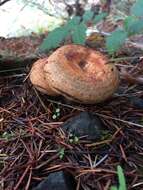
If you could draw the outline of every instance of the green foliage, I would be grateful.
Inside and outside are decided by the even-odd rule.
[[[72,144],[78,144],[79,142],[79,138],[76,136],[72,134],[70,134],[69,137],[69,142]]]
[[[82,22],[77,26],[79,27],[75,27],[72,34],[71,35],[72,39],[75,44],[79,44],[84,45],[86,36],[86,25]]]
[[[113,187],[115,186],[111,187],[111,190],[118,190],[117,187]]]
[[[117,30],[111,33],[113,34],[107,38],[106,41],[106,47],[109,53],[112,54],[120,48],[124,42],[127,36],[127,33],[123,30],[117,29],[119,30]]]
[[[14,138],[14,134],[12,132],[8,133],[9,132],[4,132],[0,137],[1,138],[6,140],[10,140],[13,136]]]
[[[132,6],[131,10],[131,14],[136,16],[137,17],[143,17],[143,0],[137,0],[135,4]]]
[[[53,119],[55,119],[59,118],[60,114],[60,108],[56,108],[52,116]]]
[[[88,21],[92,20],[92,19],[94,15],[95,14],[91,11],[89,10],[85,12],[83,16],[84,17],[82,17],[84,22],[88,22]]]
[[[68,34],[68,32],[65,27],[60,27],[58,28],[57,28],[48,34],[48,35],[44,40],[40,47],[40,51],[45,52],[53,48],[59,47],[58,46],[62,41]]]
[[[134,16],[128,16],[124,21],[123,26],[124,24],[124,28],[129,34],[130,32],[130,30],[134,24],[137,20],[138,19]]]
[[[123,24],[123,29],[118,29],[118,30],[111,33],[111,35],[106,38],[106,45],[107,49],[110,54],[114,54],[124,43],[127,38],[131,36],[136,34],[140,34],[143,33],[143,0],[137,0],[135,4],[131,7],[131,15],[126,17]]]
[[[61,148],[59,151],[59,158],[62,159],[64,158],[65,152],[65,148]]]
[[[131,16],[127,17],[124,21],[124,27],[126,31],[128,34],[128,36],[135,35],[133,34],[138,34],[143,32],[143,20],[138,18],[134,16]]]
[[[87,10],[81,18],[77,16],[74,17],[65,23],[65,25],[57,28],[51,32],[50,32],[41,45],[39,49],[39,50],[43,52],[47,52],[51,49],[56,48],[67,38],[69,37],[71,38],[73,43],[78,44],[84,45],[85,43],[86,38],[87,22],[91,20],[94,24],[100,21],[108,15],[106,13],[102,13],[94,17],[94,12]]]
[[[75,26],[78,26],[80,22],[80,17],[78,16],[76,16],[71,19],[64,25],[66,29],[70,32],[71,31],[72,32],[74,30]]]
[[[107,17],[108,14],[105,12],[99,14],[93,19],[93,23],[96,24],[102,20]]]
[[[111,190],[127,190],[125,178],[123,171],[124,170],[120,167],[122,166],[117,166],[117,172],[118,176],[119,186],[118,188],[114,186],[111,187]]]
[[[43,42],[40,47],[40,51],[45,52],[49,51],[51,49],[56,48],[67,38],[71,39],[73,43],[78,44],[84,45],[85,44],[86,36],[87,24],[90,20],[92,24],[96,24],[107,16],[107,13],[104,12],[99,14],[94,17],[94,13],[90,10],[87,10],[82,17],[80,17],[76,16],[71,19],[65,23],[65,25],[58,28],[57,28],[48,34],[48,35]],[[133,35],[143,33],[143,9],[142,11],[143,4],[143,0],[137,0],[135,4],[131,7],[131,12],[130,10],[131,15],[126,17],[123,24],[123,28],[122,29],[120,28],[115,31],[112,32],[111,35],[106,38],[106,46],[107,50],[110,54],[114,54],[115,52],[119,50],[126,40],[129,37]]]
[[[136,20],[130,27],[129,33],[127,34],[131,35],[143,33],[143,20]]]

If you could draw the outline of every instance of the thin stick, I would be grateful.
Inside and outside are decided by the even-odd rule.
[[[49,108],[47,108],[42,100],[39,95],[36,89],[33,87],[34,90],[42,106],[47,113],[48,109]]]
[[[143,128],[143,125],[142,125],[128,121],[117,118],[116,118],[102,114],[96,113],[96,115],[107,118],[107,119],[111,119],[122,122],[123,123],[130,125],[133,125],[134,126]]]
[[[14,188],[14,190],[18,190],[19,187],[24,178],[28,171],[31,166],[29,165],[25,170],[23,174],[20,178],[20,179]]]
[[[143,58],[139,56],[131,56],[133,57],[128,57],[114,58],[110,59],[111,62],[118,62],[126,60],[139,59]]]

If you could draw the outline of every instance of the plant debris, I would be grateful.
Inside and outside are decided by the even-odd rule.
[[[76,104],[69,102],[65,102],[63,98],[56,97],[52,99],[47,97],[47,95],[40,94],[36,89],[31,88],[31,84],[27,78],[26,73],[21,73],[13,75],[1,77],[0,84],[0,169],[1,189],[8,190],[14,189],[15,190],[23,189],[27,190],[35,187],[53,171],[65,170],[71,173],[75,178],[77,182],[77,190],[82,189],[106,190],[117,183],[116,166],[121,165],[124,171],[127,182],[128,190],[141,190],[143,186],[143,145],[142,141],[143,137],[143,110],[135,106],[130,102],[130,97],[134,97],[143,98],[143,86],[138,83],[130,83],[123,77],[118,91],[111,99],[103,103],[92,106]],[[99,141],[90,141],[80,137],[77,142],[70,141],[61,128],[62,124],[70,118],[83,111],[89,111],[97,115],[102,121],[106,128],[106,132]],[[134,77],[140,77],[143,73],[143,60],[141,59],[135,64],[129,63],[130,61],[123,61],[116,63],[120,70],[124,69]],[[52,117],[57,109],[61,111],[59,117]]]

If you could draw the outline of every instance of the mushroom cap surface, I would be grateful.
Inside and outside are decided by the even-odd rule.
[[[46,82],[48,83],[50,88],[58,94],[65,96],[68,99],[78,102],[89,104],[97,103],[105,100],[113,94],[117,88],[119,83],[119,78],[118,71],[114,65],[109,63],[107,57],[100,53],[94,50],[79,45],[69,44],[71,45],[66,45],[59,48],[53,53],[48,57],[47,62],[44,66],[44,74]]]
[[[57,95],[57,93],[53,91],[50,87],[48,83],[45,79],[44,70],[43,70],[45,65],[47,62],[47,58],[42,58],[44,59],[40,59],[34,63],[30,72],[30,77],[29,75],[31,83],[35,86],[35,88],[42,92],[47,94],[50,95]]]

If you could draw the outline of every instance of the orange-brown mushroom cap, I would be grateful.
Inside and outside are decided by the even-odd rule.
[[[108,59],[102,54],[89,48],[84,47],[80,45],[75,45],[71,44],[69,45],[65,45],[58,49],[52,54],[48,57],[48,64],[45,64],[44,69],[44,73],[45,79],[49,85],[52,90],[64,96],[69,99],[79,102],[88,104],[97,103],[103,101],[109,97],[114,93],[118,86],[119,82],[119,77],[118,72],[116,68],[113,64],[108,63]]]
[[[47,58],[42,58],[44,59],[40,59],[34,63],[30,72],[30,77],[29,75],[31,83],[40,91],[46,94],[51,95],[57,95],[57,93],[53,91],[50,87],[48,83],[45,79],[45,77],[43,69],[45,65],[47,62]]]

